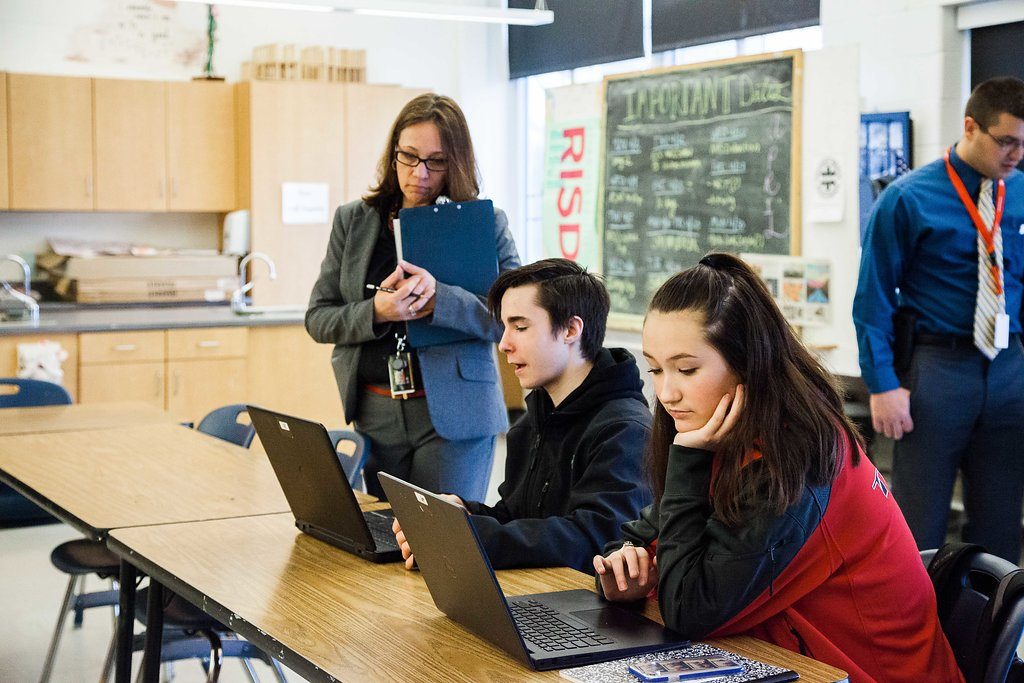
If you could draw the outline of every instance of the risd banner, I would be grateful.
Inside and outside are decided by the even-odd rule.
[[[546,130],[545,175],[542,200],[543,215],[544,257],[560,257],[572,260],[596,271],[601,269],[597,223],[600,163],[602,144],[602,83],[592,83],[548,89],[546,93]]]

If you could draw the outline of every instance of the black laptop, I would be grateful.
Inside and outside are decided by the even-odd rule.
[[[643,653],[686,646],[689,642],[661,625],[626,607],[607,602],[590,590],[572,590],[505,598],[466,510],[395,477],[380,472],[379,478],[410,545],[436,606],[453,620],[535,669],[546,670],[608,661]]]
[[[327,430],[320,424],[253,406],[247,406],[250,417],[282,488],[300,530],[320,540],[374,562],[394,562],[402,559],[392,531],[393,514],[388,510],[365,512],[361,510],[334,448]]]

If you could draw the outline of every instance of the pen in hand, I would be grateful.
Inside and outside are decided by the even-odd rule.
[[[387,293],[396,293],[398,290],[388,287],[383,287],[376,285],[367,283],[366,286],[367,289],[381,291]],[[410,295],[415,299],[419,299],[422,295],[413,293],[415,294]]]

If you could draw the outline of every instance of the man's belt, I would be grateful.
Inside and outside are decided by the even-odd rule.
[[[923,333],[917,333],[915,336],[915,343],[919,345],[934,346],[940,347],[952,350],[976,350],[976,346],[972,337],[957,335],[942,335]],[[1016,340],[1019,335],[1011,333],[1010,338],[1011,342]]]

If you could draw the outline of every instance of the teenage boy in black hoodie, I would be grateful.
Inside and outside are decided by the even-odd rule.
[[[650,432],[651,419],[635,359],[624,349],[602,349],[610,298],[601,281],[574,262],[562,259],[548,259],[502,273],[489,291],[488,304],[493,315],[506,326],[498,348],[505,354],[523,388],[533,390],[526,399],[527,413],[508,431],[505,479],[498,489],[500,499],[494,507],[446,494],[447,499],[468,509],[485,550],[494,568],[553,566],[569,566],[593,574],[592,558],[611,540],[621,537],[620,524],[635,519],[652,497],[642,475],[642,457]],[[396,519],[394,530],[408,569],[413,567],[414,557]]]

